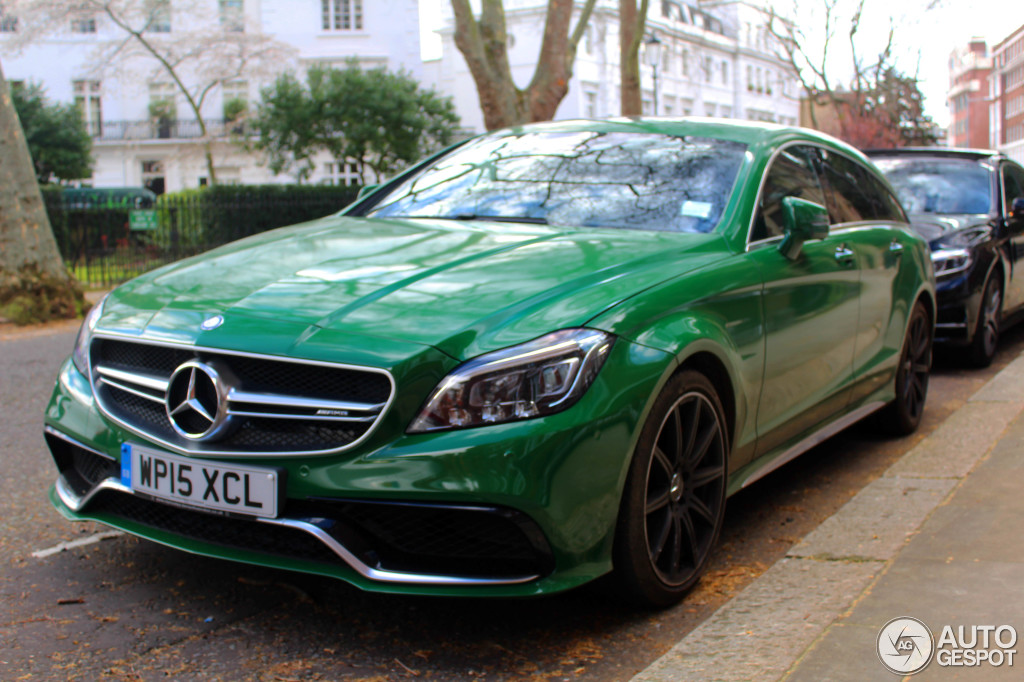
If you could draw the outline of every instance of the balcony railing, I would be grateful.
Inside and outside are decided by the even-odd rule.
[[[132,140],[156,140],[197,139],[203,137],[197,120],[165,119],[151,119],[149,120],[123,121],[103,121],[98,130],[92,130],[94,138],[101,141]],[[205,119],[207,134],[211,137],[222,137],[245,134],[245,122],[222,119]]]

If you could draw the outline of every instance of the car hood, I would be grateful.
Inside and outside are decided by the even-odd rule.
[[[291,338],[289,349],[276,340],[274,347],[286,353],[319,331],[329,330],[333,336],[365,339],[352,346],[372,344],[372,338],[432,346],[458,360],[517,343],[559,328],[582,325],[591,318],[648,287],[726,256],[725,248],[719,235],[604,229],[570,230],[537,225],[433,220],[379,220],[333,216],[319,221],[263,233],[150,273],[116,289],[106,302],[99,329],[190,343],[205,343],[199,324],[217,314],[226,319],[214,337],[219,347],[240,342],[228,330],[267,336],[264,343],[278,335]]]
[[[985,226],[990,222],[990,216],[986,214],[910,214],[909,218],[914,229],[930,243],[964,229]]]

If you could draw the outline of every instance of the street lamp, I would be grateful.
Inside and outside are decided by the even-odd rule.
[[[660,62],[660,58],[661,42],[655,34],[651,33],[644,40],[644,62],[648,65],[652,67],[653,79],[653,114],[658,116],[658,69]]]

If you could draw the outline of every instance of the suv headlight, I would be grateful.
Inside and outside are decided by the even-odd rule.
[[[101,315],[106,298],[105,297],[88,311],[84,319],[75,342],[71,357],[74,365],[83,375],[88,376],[88,359],[89,347],[93,332]]]
[[[566,409],[578,401],[591,385],[607,357],[614,339],[610,334],[590,329],[578,328],[558,331],[523,344],[483,355],[466,362],[442,380],[407,430],[412,433],[465,428],[529,419],[556,413]]]
[[[936,278],[941,277],[961,272],[967,270],[970,266],[972,262],[972,257],[969,249],[961,248],[942,248],[931,253],[932,260]]]

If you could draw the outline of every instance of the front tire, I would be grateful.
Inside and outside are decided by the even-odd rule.
[[[895,400],[884,408],[880,415],[881,427],[893,435],[899,436],[908,435],[917,429],[922,418],[926,400],[932,356],[933,329],[931,319],[923,303],[918,301],[913,308],[905,337],[895,378]]]
[[[999,280],[998,270],[990,276],[983,293],[977,326],[970,346],[969,359],[971,366],[978,368],[988,367],[992,362],[997,351],[1001,324],[1002,300],[1002,290]]]
[[[623,592],[635,603],[647,607],[665,607],[678,602],[697,581],[705,569],[722,527],[724,516],[729,446],[724,411],[715,388],[703,374],[688,370],[677,374],[670,380],[657,399],[641,433],[628,474],[617,527],[614,551],[615,575]]]

